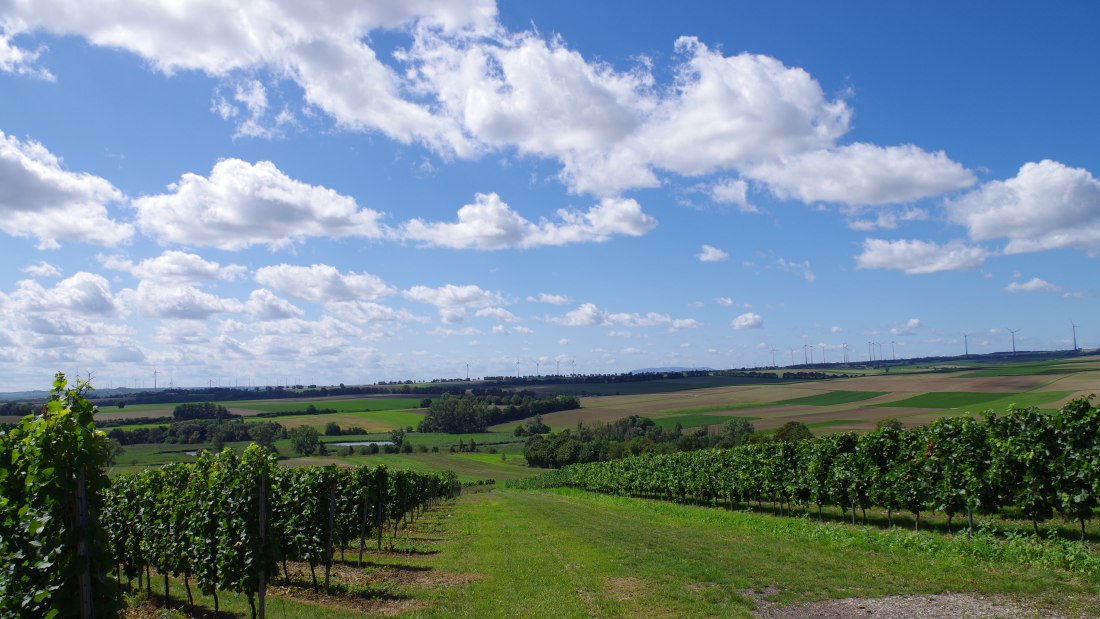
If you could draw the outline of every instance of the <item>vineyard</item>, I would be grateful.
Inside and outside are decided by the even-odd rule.
[[[1058,514],[1080,525],[1081,538],[1085,539],[1085,524],[1094,514],[1100,482],[1100,411],[1086,398],[1075,399],[1051,416],[1032,408],[1012,408],[1003,415],[988,413],[983,422],[967,417],[943,418],[927,426],[905,430],[890,424],[866,434],[843,433],[800,442],[771,442],[726,449],[683,452],[567,466],[536,477],[510,482],[513,488],[571,487],[612,494],[708,504],[726,503],[731,509],[740,504],[770,502],[778,513],[791,512],[792,505],[822,507],[829,504],[850,512],[853,524],[860,509],[865,522],[867,508],[883,509],[889,518],[901,511],[913,513],[918,530],[922,513],[939,512],[947,516],[949,530],[954,516],[965,515],[972,532],[974,513],[1006,512],[1029,520],[1037,536],[1040,523]]]
[[[83,398],[86,383],[69,390],[63,375],[57,375],[51,400],[40,415],[25,418],[18,427],[0,436],[0,556],[6,557],[0,577],[0,615],[27,617],[82,617],[115,615],[120,607],[119,584],[124,578],[132,587],[134,579],[151,594],[153,569],[162,576],[166,600],[169,576],[183,578],[192,606],[191,581],[218,606],[218,591],[247,595],[253,616],[264,614],[265,586],[281,571],[288,580],[287,560],[308,562],[314,586],[319,587],[317,568],[323,568],[326,590],[335,548],[359,547],[359,561],[369,540],[380,549],[385,531],[396,537],[399,524],[414,518],[434,502],[459,495],[461,487],[453,473],[428,475],[378,466],[342,469],[335,466],[289,469],[278,469],[274,454],[254,445],[239,453],[230,450],[214,455],[203,452],[195,463],[171,465],[109,480],[103,472],[107,456],[106,435],[93,429],[93,407]]]

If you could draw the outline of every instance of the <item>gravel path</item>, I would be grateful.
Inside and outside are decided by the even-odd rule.
[[[899,619],[1029,619],[1037,618],[1050,619],[1066,619],[1064,616],[1020,599],[1004,597],[988,597],[975,594],[953,593],[930,595],[908,595],[877,598],[848,598],[779,607],[761,597],[772,592],[766,591],[752,593],[757,600],[756,617],[763,619],[848,619],[852,618]]]

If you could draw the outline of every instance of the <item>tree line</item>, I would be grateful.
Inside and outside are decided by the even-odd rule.
[[[505,402],[504,396],[463,394],[457,395],[446,393],[431,402],[424,417],[418,425],[417,432],[468,433],[485,432],[492,425],[554,412],[579,408],[580,404],[576,397],[560,395],[549,398],[536,398],[532,392],[522,392],[507,397]]]
[[[921,515],[933,511],[945,513],[950,528],[955,517],[965,515],[972,530],[974,513],[989,514],[1008,509],[1030,521],[1037,536],[1040,523],[1058,514],[1079,524],[1083,540],[1086,522],[1094,516],[1100,483],[1100,413],[1089,397],[1072,400],[1052,415],[1033,408],[1010,408],[1005,414],[986,412],[983,421],[968,417],[942,418],[928,425],[905,430],[891,423],[867,434],[842,433],[809,440],[756,443],[734,448],[671,453],[573,465],[515,484],[521,487],[575,487],[607,493],[707,503],[726,502],[731,508],[752,501],[770,501],[781,513],[796,504],[803,507],[833,505],[850,512],[854,523],[857,510],[876,508],[886,511],[889,520],[895,512],[912,512],[919,530]]]
[[[559,468],[570,464],[607,461],[632,456],[712,448],[726,448],[743,444],[753,436],[753,428],[747,419],[732,418],[724,424],[718,434],[709,434],[705,427],[686,434],[679,424],[671,428],[660,427],[650,418],[633,415],[610,423],[578,424],[576,430],[567,429],[557,433],[532,436],[524,445],[524,455],[529,466],[544,468]]]

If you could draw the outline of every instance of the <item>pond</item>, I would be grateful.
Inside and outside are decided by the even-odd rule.
[[[352,442],[343,442],[325,443],[329,446],[349,446],[353,447],[358,446],[367,446],[372,445],[385,446],[395,444],[391,441],[356,441]]]

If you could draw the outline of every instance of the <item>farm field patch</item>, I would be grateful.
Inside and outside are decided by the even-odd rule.
[[[880,396],[887,395],[888,392],[862,391],[854,391],[838,390],[821,394],[792,399],[778,402],[775,404],[788,405],[801,405],[826,406],[852,403],[872,399]]]
[[[884,407],[929,408],[957,408],[971,406],[981,403],[994,401],[1003,397],[1003,394],[997,393],[969,392],[933,392],[913,396],[902,400],[880,403],[875,406]]]

